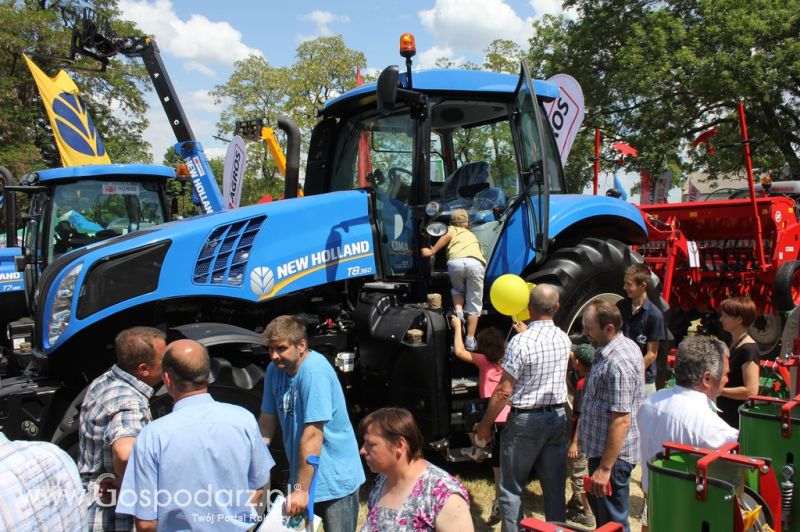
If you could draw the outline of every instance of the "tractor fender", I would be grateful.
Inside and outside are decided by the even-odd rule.
[[[551,239],[562,240],[575,234],[578,239],[593,236],[605,236],[630,244],[647,242],[647,230],[640,210],[634,205],[628,202],[603,196],[579,195],[551,195],[549,235]]]

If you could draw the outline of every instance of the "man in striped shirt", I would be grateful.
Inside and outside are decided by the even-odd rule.
[[[523,516],[521,497],[529,478],[531,469],[535,468],[543,491],[546,520],[563,522],[566,518],[565,490],[566,486],[567,418],[564,406],[567,400],[566,372],[572,343],[567,335],[555,325],[552,318],[560,306],[558,292],[552,285],[539,284],[531,292],[528,307],[532,320],[527,330],[515,336],[509,343],[502,363],[503,375],[491,399],[485,415],[475,429],[478,438],[488,441],[492,424],[503,407],[510,402],[511,410],[500,439],[500,505],[503,517],[502,528],[503,532],[517,531]]]
[[[597,350],[594,363],[587,381],[579,428],[579,448],[587,454],[592,484],[586,491],[598,528],[611,521],[622,524],[625,531],[629,531],[628,517],[630,506],[629,489],[631,472],[638,461],[640,445],[636,414],[644,398],[644,368],[641,352],[637,344],[621,334],[622,319],[619,309],[609,302],[597,300],[589,305],[582,318],[584,334]],[[611,484],[611,495],[606,495],[606,488]]]

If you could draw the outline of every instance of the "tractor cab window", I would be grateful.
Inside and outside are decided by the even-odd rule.
[[[55,258],[66,252],[88,244],[164,223],[164,214],[159,184],[155,182],[118,181],[106,180],[84,180],[77,182],[55,186],[49,224],[51,234],[48,257]]]
[[[376,203],[376,217],[382,250],[383,270],[391,276],[404,274],[412,269],[414,252],[418,246],[413,226],[412,210],[410,205],[413,194],[413,156],[415,123],[406,109],[387,116],[366,113],[349,118],[340,125],[331,185],[331,190],[349,190],[357,188],[370,188],[375,191]]]
[[[442,221],[447,222],[453,209],[466,209],[469,213],[471,228],[480,241],[485,257],[490,256],[502,228],[501,215],[520,190],[520,181],[515,154],[511,120],[513,107],[509,101],[504,102],[479,100],[443,99],[435,101],[431,114],[431,129],[441,148],[442,165],[447,169],[445,179],[440,183],[436,183],[431,171],[431,199],[442,205]],[[433,148],[438,143],[432,142],[431,159],[432,169],[436,158],[436,153]]]
[[[542,178],[543,169],[545,165],[551,193],[564,193],[563,177],[558,149],[542,106],[534,101],[530,88],[530,84],[522,83],[516,96],[517,118],[517,126],[521,147],[520,160],[523,170],[523,185],[532,196],[540,193],[540,188],[535,183]],[[540,122],[543,129],[540,130]]]

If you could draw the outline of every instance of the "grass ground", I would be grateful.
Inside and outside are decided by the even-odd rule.
[[[447,463],[436,463],[441,467],[453,474],[464,483],[472,499],[471,512],[476,532],[489,531],[499,531],[501,526],[488,527],[486,523],[494,497],[494,487],[491,467],[488,462],[480,464],[470,462],[457,464]],[[544,520],[542,492],[538,481],[531,481],[523,497],[523,505],[526,518],[532,516]],[[640,532],[641,528],[638,517],[643,505],[642,491],[640,485],[641,471],[638,465],[633,472],[631,487],[631,515],[630,524],[632,532]],[[366,502],[373,483],[373,477],[368,477],[367,481],[362,488],[359,521],[359,530],[365,519],[366,515]],[[569,488],[565,496],[569,495]],[[577,526],[576,530],[583,530]]]

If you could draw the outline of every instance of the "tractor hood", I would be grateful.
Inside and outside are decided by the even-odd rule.
[[[177,297],[212,297],[257,302],[278,297],[307,288],[349,278],[375,275],[374,235],[369,213],[370,199],[368,192],[358,190],[327,194],[258,205],[172,222],[156,228],[108,240],[65,255],[55,262],[43,273],[37,298],[37,345],[47,355],[78,331],[114,314],[145,303]]]

